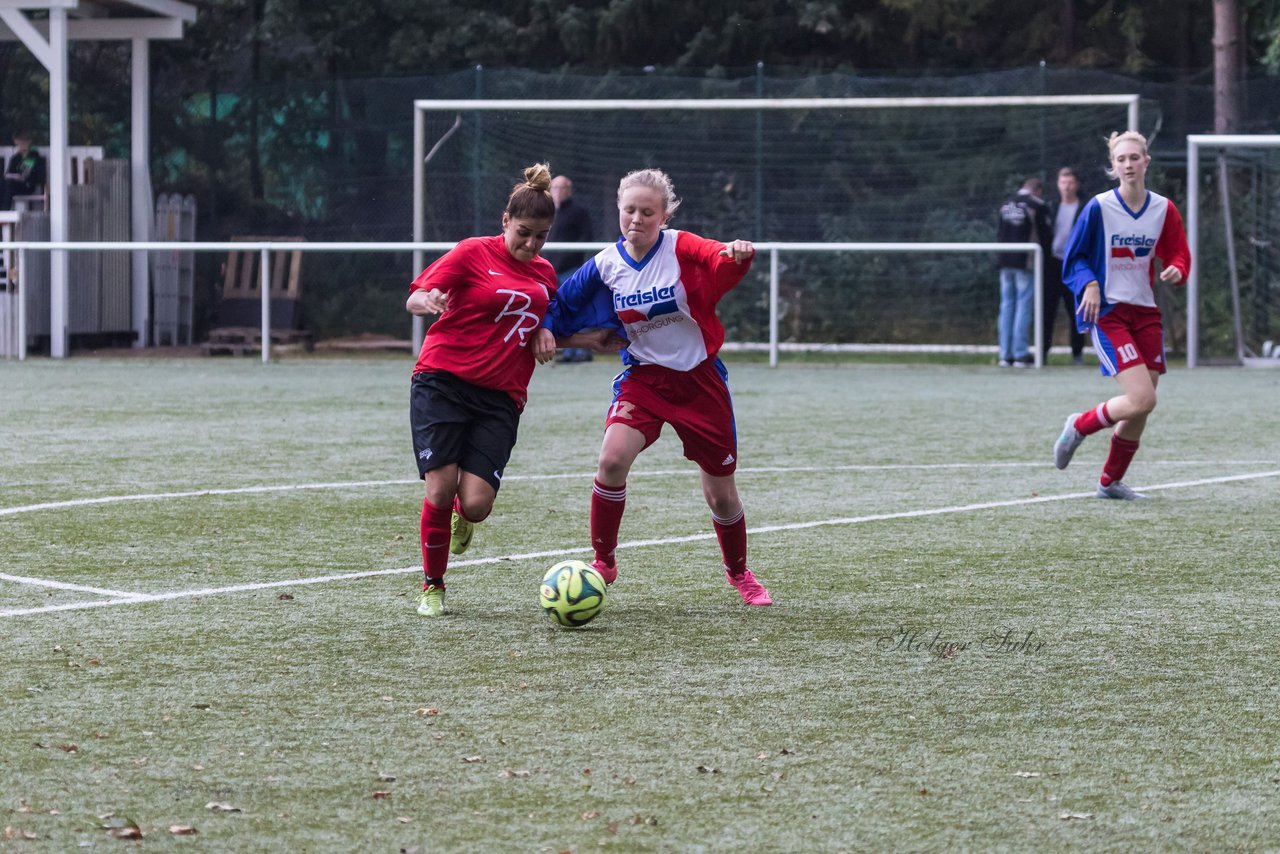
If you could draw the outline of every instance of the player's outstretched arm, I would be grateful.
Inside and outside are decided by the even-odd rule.
[[[412,314],[420,316],[443,313],[447,306],[448,296],[437,288],[429,291],[418,289],[411,293],[406,303],[406,309]]]
[[[755,252],[753,244],[750,241],[738,239],[725,244],[719,255],[729,258],[735,262],[740,264],[749,259],[753,256]]]

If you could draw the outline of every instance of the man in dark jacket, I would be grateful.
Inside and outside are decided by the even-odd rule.
[[[1001,299],[998,321],[999,366],[1027,367],[1035,363],[1030,351],[1029,335],[1034,307],[1033,274],[1034,254],[1023,251],[996,254],[1000,277]],[[1040,243],[1047,251],[1051,232],[1048,209],[1043,199],[1043,183],[1038,177],[1028,177],[1018,192],[1003,203],[999,211],[998,243]]]
[[[587,210],[573,202],[573,183],[566,175],[557,175],[551,182],[550,191],[556,206],[555,218],[547,238],[548,242],[586,242],[592,240],[592,224]],[[541,254],[553,266],[561,283],[588,259],[589,253],[585,251],[549,251]],[[562,362],[584,362],[593,360],[591,350],[583,348],[565,348],[558,360]]]
[[[19,131],[14,134],[13,139],[16,150],[5,164],[3,209],[8,209],[12,207],[14,196],[36,195],[43,192],[46,181],[47,166],[44,157],[32,147],[32,135],[24,131]]]

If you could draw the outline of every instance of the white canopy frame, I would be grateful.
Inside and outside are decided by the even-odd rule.
[[[50,73],[48,189],[51,243],[67,241],[68,51],[69,41],[129,41],[132,45],[131,80],[131,220],[133,241],[148,241],[152,222],[149,159],[150,66],[149,49],[152,39],[181,40],[184,26],[196,20],[196,6],[172,0],[0,0],[0,40],[20,40]],[[69,288],[67,255],[63,250],[51,253],[51,293],[50,356],[63,359],[68,353]],[[148,259],[145,252],[132,253],[132,327],[136,334],[135,347],[146,347],[149,342],[150,312]],[[47,12],[47,18],[32,19],[30,12]]]

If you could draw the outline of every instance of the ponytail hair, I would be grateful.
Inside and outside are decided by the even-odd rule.
[[[509,218],[538,219],[553,220],[555,213],[555,204],[549,190],[551,182],[551,173],[549,165],[545,163],[539,163],[524,169],[524,181],[513,186],[504,212]]]

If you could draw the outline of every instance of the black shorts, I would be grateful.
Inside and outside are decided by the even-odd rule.
[[[500,488],[502,475],[516,441],[520,414],[513,399],[504,392],[476,386],[446,372],[424,372],[414,375],[411,386],[411,423],[414,450],[420,477],[424,477],[428,471],[455,464],[489,483],[496,490]]]

